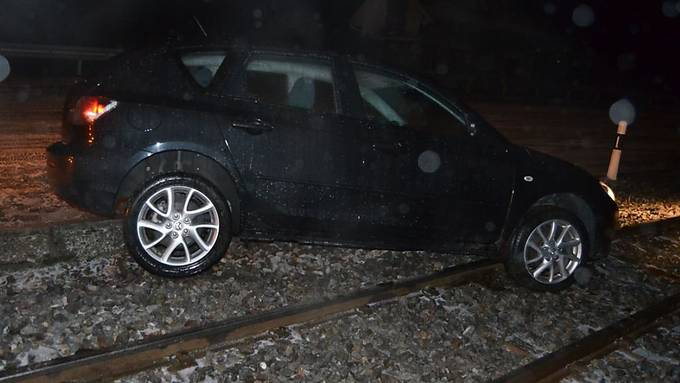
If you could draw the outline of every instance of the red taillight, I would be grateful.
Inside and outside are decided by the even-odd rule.
[[[75,125],[91,125],[103,115],[117,107],[117,101],[101,97],[89,97],[83,97],[78,100],[72,114],[72,123]]]

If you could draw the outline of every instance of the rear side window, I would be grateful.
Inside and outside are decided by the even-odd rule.
[[[331,65],[321,60],[314,60],[293,58],[285,56],[265,55],[255,55],[248,63],[246,70],[245,88],[248,95],[255,97],[264,103],[276,105],[280,105],[303,109],[318,113],[333,113],[337,111]]]
[[[206,88],[211,84],[217,73],[224,61],[226,56],[225,52],[193,52],[184,54],[180,57],[183,63],[193,78],[201,87]]]

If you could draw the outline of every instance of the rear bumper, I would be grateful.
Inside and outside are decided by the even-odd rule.
[[[106,175],[96,165],[97,161],[90,161],[86,155],[73,150],[62,143],[55,143],[47,148],[47,173],[51,187],[59,197],[71,204],[99,215],[112,216],[114,212],[115,193],[109,185],[100,181],[106,179]]]

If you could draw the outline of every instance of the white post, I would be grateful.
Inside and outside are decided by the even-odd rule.
[[[607,179],[613,181],[617,180],[622,153],[622,139],[626,134],[628,125],[626,121],[620,121],[618,124],[616,142],[611,154],[610,160],[607,173]]]

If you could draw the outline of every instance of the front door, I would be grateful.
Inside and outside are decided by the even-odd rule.
[[[415,242],[424,241],[440,243],[469,241],[490,242],[499,237],[512,187],[512,172],[507,172],[508,165],[500,163],[495,156],[490,155],[488,142],[480,141],[466,121],[465,114],[415,81],[362,66],[355,66],[355,75],[366,118],[366,130],[363,140],[369,144],[371,150],[366,153],[366,165],[361,169],[363,184],[371,191],[375,202],[389,200],[389,214],[384,223],[393,231]]]

